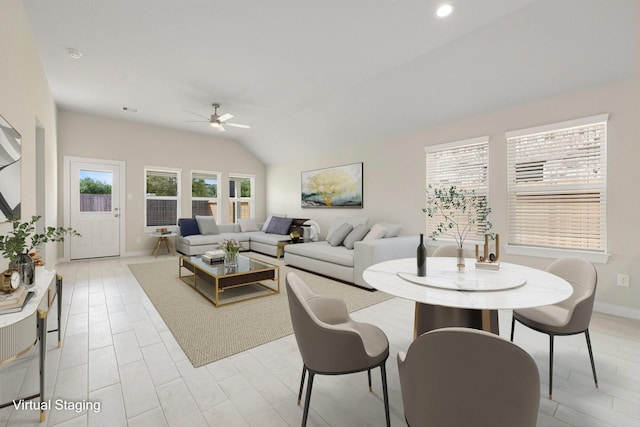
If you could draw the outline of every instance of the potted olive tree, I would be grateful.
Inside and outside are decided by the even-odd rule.
[[[465,239],[471,234],[494,237],[491,231],[492,225],[487,218],[492,209],[487,205],[486,197],[478,196],[474,190],[459,189],[455,186],[443,187],[434,187],[430,184],[427,189],[427,206],[423,211],[431,218],[435,218],[435,228],[429,235],[434,241],[440,234],[453,238],[458,248],[457,259],[457,266],[459,271],[463,271],[465,266],[464,248],[463,247]]]
[[[76,236],[81,236],[78,232],[70,227],[47,227],[40,233],[36,233],[36,224],[41,216],[32,216],[31,220],[26,222],[21,222],[20,219],[11,219],[13,229],[5,235],[0,236],[0,250],[5,258],[10,259],[9,268],[18,270],[20,272],[23,284],[27,287],[33,286],[35,273],[35,263],[33,258],[28,254],[43,244],[49,242],[59,242],[64,240],[65,235]]]

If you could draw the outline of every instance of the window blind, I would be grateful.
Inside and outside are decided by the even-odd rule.
[[[541,127],[507,133],[508,155],[508,244],[596,251],[606,251],[606,128],[607,114]]]
[[[426,185],[436,187],[448,187],[452,186],[469,191],[474,190],[477,197],[488,198],[488,137],[480,137],[471,139],[426,147]],[[484,224],[477,223],[476,231],[469,234],[470,239],[482,240],[484,235]],[[431,218],[427,216],[426,221],[427,234],[434,230],[436,223],[440,222],[442,218]]]

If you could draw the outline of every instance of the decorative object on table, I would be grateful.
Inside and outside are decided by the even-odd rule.
[[[21,136],[0,114],[0,222],[4,222],[8,221],[12,218],[20,217],[21,201]]]
[[[479,253],[479,247],[476,243],[475,247],[476,267],[477,268],[492,270],[499,270],[500,265],[499,260],[499,234],[495,234],[495,252],[490,252],[489,237],[488,235],[485,235],[485,239],[482,256]]]
[[[19,270],[22,282],[29,289],[34,283],[36,261],[29,254],[39,247],[43,244],[49,242],[62,242],[67,234],[71,236],[81,236],[77,231],[70,227],[47,227],[40,233],[36,233],[36,224],[40,217],[33,215],[30,221],[22,222],[18,219],[11,219],[13,229],[6,235],[0,237],[0,250],[5,258],[10,259],[9,268]]]
[[[300,239],[300,234],[296,231],[292,232],[290,234],[291,241],[294,243],[297,243]]]
[[[301,177],[301,208],[363,208],[363,162],[333,167],[302,172]]]
[[[487,219],[491,211],[484,196],[478,196],[474,190],[459,189],[455,186],[434,188],[430,184],[427,189],[427,207],[422,210],[431,218],[436,219],[435,228],[429,236],[434,240],[441,235],[447,235],[453,237],[458,248],[457,259],[457,267],[460,272],[464,271],[465,266],[464,247],[464,240],[470,235],[481,235],[494,237],[490,231],[492,224]]]
[[[417,276],[422,277],[426,277],[426,248],[424,244],[424,235],[420,233],[420,241],[419,245],[417,249]]]
[[[225,258],[225,253],[223,250],[217,249],[219,250],[210,251],[206,251],[201,257],[202,260],[207,263],[211,265],[219,262],[223,262]]]
[[[0,278],[0,292],[7,293],[11,293],[17,290],[21,283],[21,276],[19,271],[14,269],[8,269],[2,273],[2,275]]]
[[[241,247],[240,243],[234,239],[225,239],[219,244],[219,248],[224,251],[225,256],[224,259],[224,266],[228,268],[237,268],[238,264],[238,258],[237,260],[238,253]]]

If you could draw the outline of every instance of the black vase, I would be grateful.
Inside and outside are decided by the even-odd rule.
[[[35,277],[35,262],[33,258],[26,253],[20,254],[10,261],[9,268],[13,269],[17,269],[20,273],[22,282],[27,289],[34,285]]]
[[[422,277],[426,277],[426,248],[424,245],[424,239],[423,234],[420,234],[420,243],[417,249],[417,276]]]

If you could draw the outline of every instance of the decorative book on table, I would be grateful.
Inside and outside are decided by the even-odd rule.
[[[24,286],[20,286],[16,291],[10,294],[0,294],[0,314],[7,314],[11,313],[20,312],[24,307],[27,303],[30,298],[35,292],[32,290],[26,290]]]

